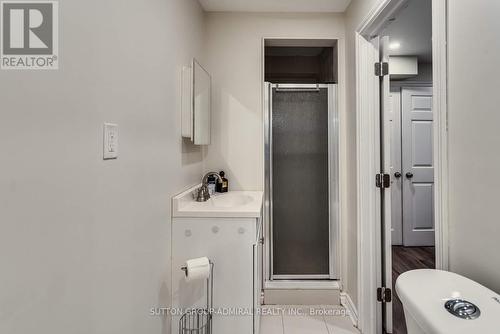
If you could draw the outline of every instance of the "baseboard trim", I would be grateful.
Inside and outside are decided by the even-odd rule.
[[[348,312],[352,322],[355,327],[359,326],[358,325],[358,312],[352,300],[349,295],[345,292],[341,292],[340,295],[340,299],[341,305],[345,307]]]

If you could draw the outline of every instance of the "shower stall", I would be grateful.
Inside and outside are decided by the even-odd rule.
[[[338,280],[339,202],[339,172],[338,159],[339,125],[337,109],[335,84],[273,84],[266,82],[265,87],[264,129],[265,133],[265,196],[266,260],[265,273],[267,282],[294,282],[306,280]]]

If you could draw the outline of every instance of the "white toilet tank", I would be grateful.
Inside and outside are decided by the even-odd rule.
[[[454,273],[437,270],[423,269],[405,272],[399,276],[396,282],[396,291],[404,307],[408,334],[461,334],[487,334],[500,333],[500,295],[474,281]],[[462,313],[462,318],[451,313]],[[448,301],[448,308],[444,307]]]

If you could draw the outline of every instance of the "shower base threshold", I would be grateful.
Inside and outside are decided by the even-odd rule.
[[[267,289],[327,289],[340,290],[340,284],[338,280],[275,280],[271,281],[265,281],[264,288]]]
[[[340,305],[340,286],[339,281],[331,280],[282,280],[276,281],[266,281],[264,285],[264,305]]]

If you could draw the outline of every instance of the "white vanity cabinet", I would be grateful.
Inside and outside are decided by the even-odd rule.
[[[259,313],[254,311],[260,307],[260,296],[262,288],[262,245],[260,241],[262,237],[262,223],[260,211],[260,207],[251,218],[247,207],[245,217],[227,217],[227,211],[225,217],[212,217],[217,215],[212,206],[212,211],[206,215],[211,217],[186,217],[187,213],[177,215],[175,207],[173,212],[172,233],[172,306],[173,310],[196,307],[206,307],[206,281],[185,282],[184,272],[180,269],[188,259],[206,256],[214,263],[214,285],[213,304],[215,311],[213,319],[213,334],[251,334],[258,333],[259,323]],[[178,324],[181,314],[175,314],[172,318],[172,333],[179,333]],[[238,216],[237,210],[233,209],[231,215]],[[222,195],[214,202],[221,203]]]
[[[254,308],[260,307],[260,289],[261,285],[259,259],[262,253],[259,249],[260,230],[261,220],[256,218],[174,218],[172,235],[173,245],[172,278],[173,308],[190,308],[194,306],[201,307],[206,304],[206,282],[186,282],[181,268],[188,259],[206,256],[214,263],[214,308],[213,333],[224,334],[244,333],[251,334],[257,332],[253,330],[258,328],[258,319],[252,315]],[[173,319],[173,333],[178,333],[177,323],[180,317],[176,315]]]
[[[206,281],[186,281],[184,272],[180,269],[190,259],[206,256],[214,263],[213,314],[213,334],[254,334],[259,332],[259,314],[262,286],[262,199],[263,195],[261,191],[232,191],[222,194],[217,194],[205,202],[196,202],[193,198],[192,194],[196,187],[192,187],[172,199],[172,309],[174,313],[172,317],[172,333],[179,333],[179,320],[182,315],[176,311],[196,307],[207,307],[207,292]]]

